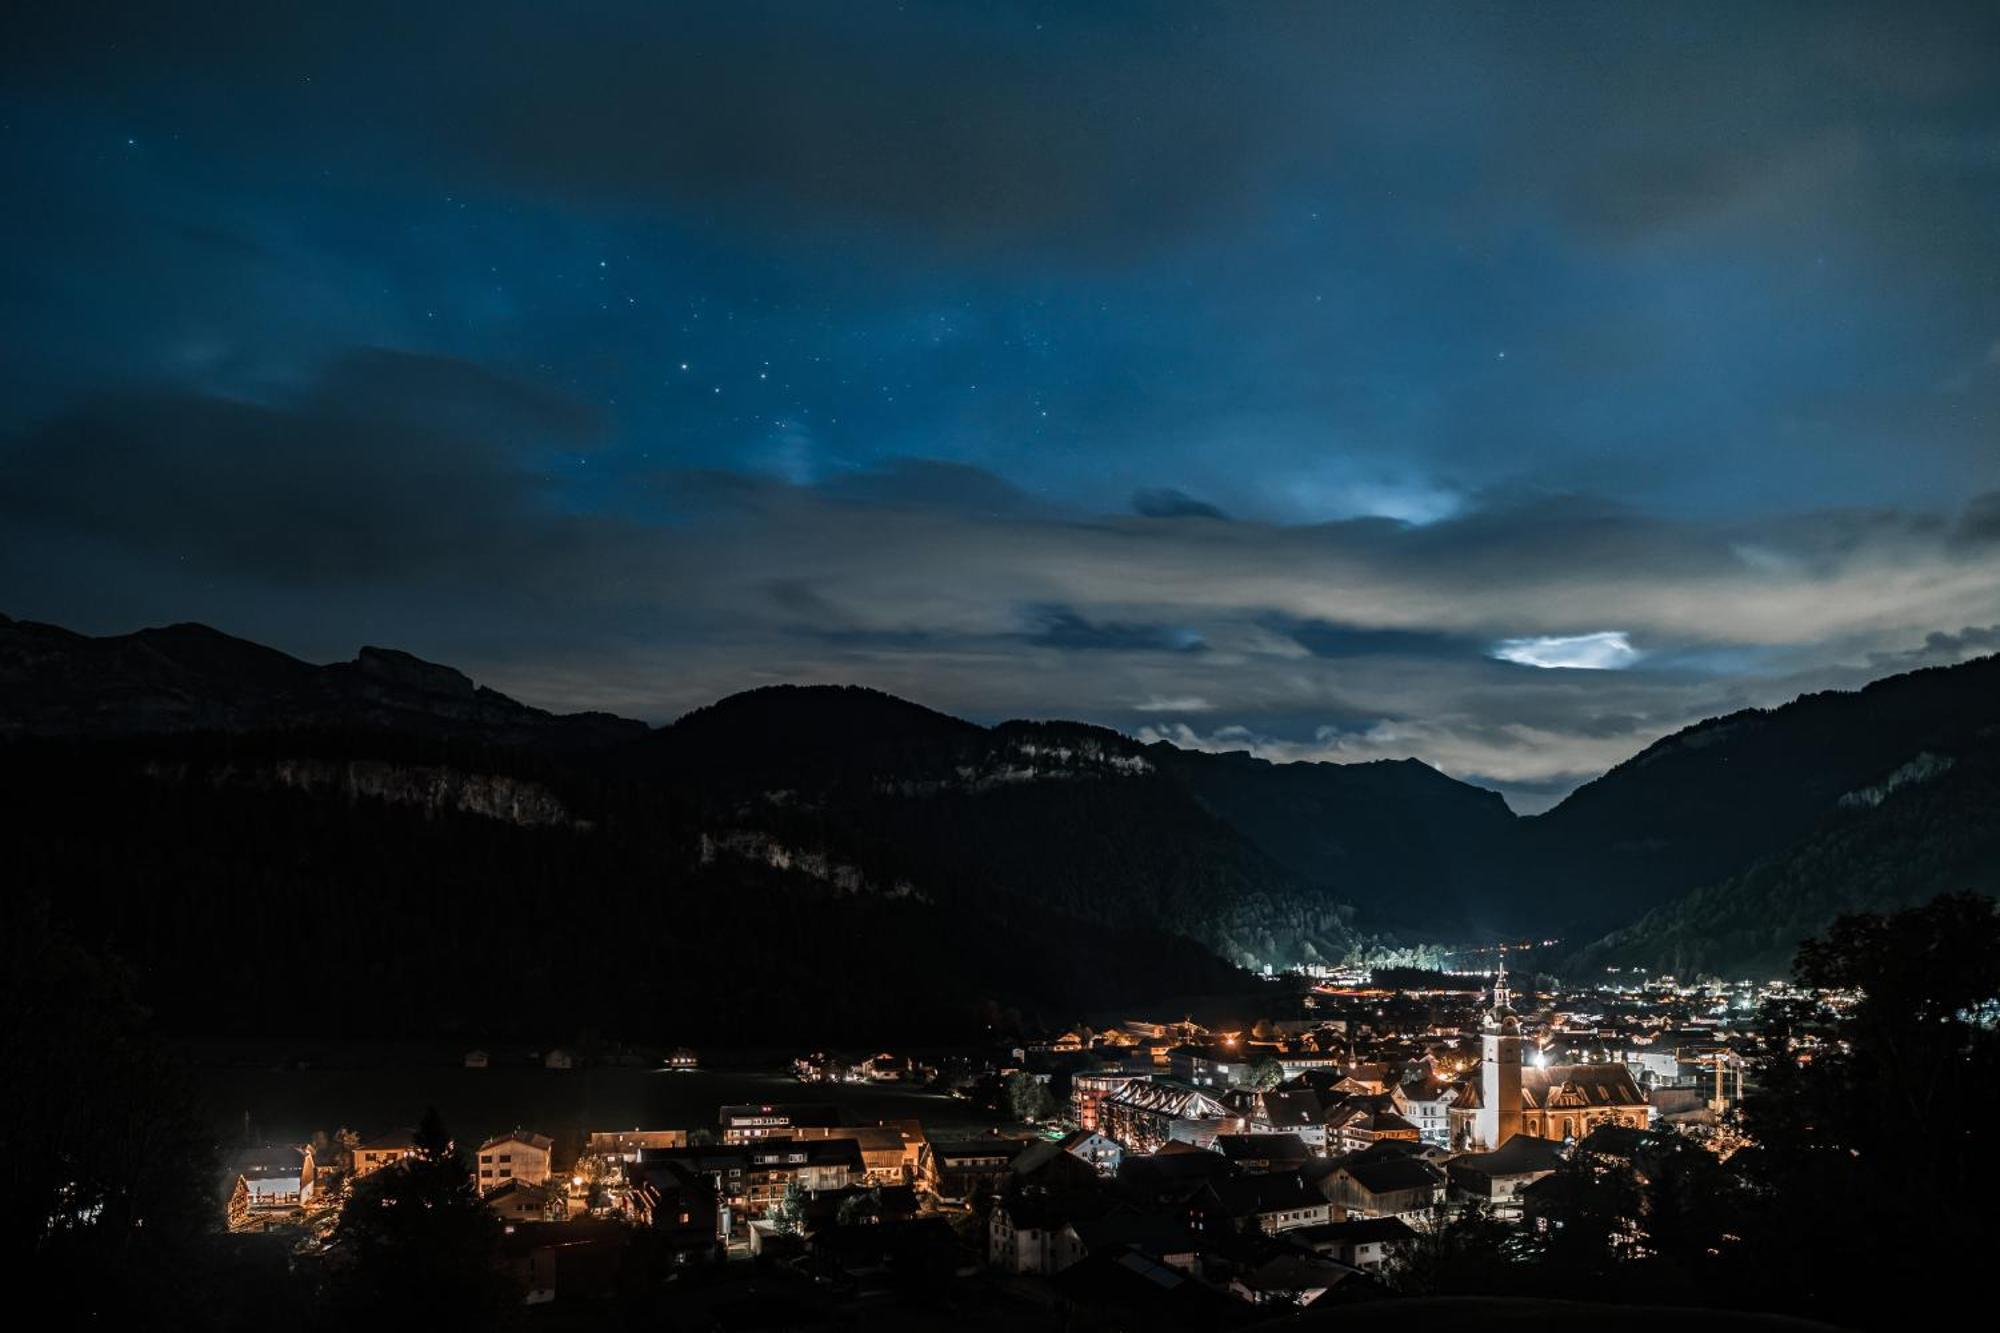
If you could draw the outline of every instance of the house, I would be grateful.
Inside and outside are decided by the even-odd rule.
[[[1219,1153],[1180,1143],[1171,1143],[1152,1155],[1127,1155],[1122,1159],[1116,1178],[1117,1191],[1140,1207],[1149,1208],[1186,1204],[1210,1179],[1237,1174],[1238,1169]]]
[[[357,1179],[414,1155],[415,1151],[412,1132],[401,1129],[357,1143],[351,1153],[350,1176]]]
[[[584,1156],[636,1162],[639,1152],[646,1149],[680,1148],[687,1146],[687,1130],[671,1129],[646,1131],[635,1128],[630,1131],[594,1131],[587,1135]]]
[[[743,1146],[740,1150],[745,1160],[744,1201],[747,1216],[760,1217],[772,1213],[793,1186],[811,1192],[842,1190],[860,1181],[863,1173],[860,1148],[852,1138],[811,1140],[774,1137]]]
[[[568,1070],[573,1068],[575,1064],[575,1057],[569,1052],[560,1048],[549,1050],[543,1061],[546,1068],[553,1070]]]
[[[524,1304],[573,1303],[604,1298],[617,1290],[619,1270],[628,1243],[628,1227],[609,1219],[578,1219],[567,1223],[525,1222],[510,1224],[498,1245],[497,1265],[520,1293]]]
[[[1308,1307],[1331,1290],[1351,1281],[1365,1281],[1354,1267],[1336,1259],[1294,1249],[1275,1249],[1251,1262],[1239,1262],[1230,1266],[1235,1270],[1226,1284],[1231,1294],[1253,1306],[1275,1305],[1290,1309]]]
[[[313,1196],[317,1172],[311,1147],[277,1146],[245,1150],[232,1155],[227,1161],[225,1209],[230,1227],[240,1230],[250,1226],[252,1220],[299,1211]]]
[[[697,1054],[691,1047],[679,1046],[669,1051],[663,1060],[662,1067],[673,1070],[693,1070],[699,1067]]]
[[[1076,1130],[1059,1140],[1038,1140],[1031,1143],[1009,1164],[1010,1174],[1017,1180],[1053,1180],[1082,1186],[1116,1174],[1124,1150],[1113,1140],[1087,1130]]]
[[[1403,1104],[1400,1114],[1417,1127],[1422,1142],[1447,1149],[1452,1143],[1448,1112],[1458,1095],[1457,1086],[1427,1074],[1401,1085]]]
[[[922,1184],[938,1199],[949,1202],[962,1202],[998,1189],[1007,1180],[1011,1163],[1033,1140],[996,1137],[959,1142],[930,1142],[926,1144],[919,1173]]]
[[[1337,1162],[1321,1183],[1324,1194],[1334,1206],[1334,1221],[1355,1218],[1407,1217],[1423,1214],[1445,1200],[1447,1177],[1442,1169],[1416,1156],[1386,1153],[1379,1155],[1363,1154]]]
[[[1071,1224],[1087,1255],[1115,1249],[1140,1253],[1159,1263],[1188,1272],[1194,1269],[1200,1245],[1181,1213],[1171,1214],[1120,1206],[1091,1218],[1079,1218]]]
[[[549,1220],[549,1185],[531,1184],[518,1180],[509,1180],[482,1195],[481,1203],[506,1223],[538,1222]]]
[[[481,1192],[501,1187],[513,1180],[538,1186],[548,1180],[553,1141],[547,1136],[518,1130],[492,1138],[481,1144],[475,1154],[475,1174]]]
[[[1071,1213],[1057,1201],[1017,1195],[997,1200],[988,1217],[988,1264],[1007,1273],[1049,1275],[1061,1272],[1083,1258],[1087,1254]]]
[[[1297,1171],[1314,1155],[1304,1140],[1296,1133],[1253,1133],[1249,1134],[1219,1134],[1214,1141],[1214,1150],[1241,1167],[1256,1172]]]
[[[1319,1093],[1309,1088],[1236,1092],[1227,1101],[1246,1121],[1247,1131],[1258,1134],[1279,1133],[1295,1134],[1316,1154],[1327,1147],[1326,1108]]]
[[[1463,1155],[1452,1159],[1445,1166],[1454,1197],[1496,1206],[1514,1205],[1523,1189],[1557,1170],[1563,1162],[1560,1146],[1553,1141],[1520,1133],[1511,1138],[1496,1151]]]
[[[836,1107],[824,1104],[746,1104],[720,1107],[719,1118],[723,1144],[730,1145],[749,1143],[759,1139],[787,1134],[797,1128],[830,1128],[842,1125],[842,1116]]]
[[[1242,1118],[1214,1096],[1188,1084],[1158,1079],[1147,1082],[1134,1082],[1100,1102],[1098,1130],[1133,1152],[1152,1153],[1174,1138],[1198,1144],[1225,1130],[1239,1132],[1246,1127]]]
[[[853,1141],[861,1154],[863,1181],[873,1185],[901,1185],[913,1179],[920,1164],[924,1133],[918,1120],[881,1121],[871,1125],[818,1127],[796,1126],[789,1131],[794,1140],[823,1140],[844,1139]]]
[[[1272,1234],[1331,1221],[1331,1205],[1327,1197],[1296,1172],[1212,1178],[1193,1199],[1190,1212],[1197,1230],[1207,1236],[1238,1233],[1251,1225],[1266,1233]]]
[[[1252,1062],[1248,1053],[1234,1046],[1210,1046],[1180,1045],[1168,1052],[1169,1071],[1172,1077],[1192,1086],[1217,1092],[1238,1086],[1248,1081]]]
[[[1400,1217],[1382,1217],[1324,1223],[1288,1232],[1288,1238],[1321,1254],[1369,1272],[1379,1271],[1398,1251],[1416,1238],[1416,1232]]]
[[[631,1216],[641,1225],[648,1227],[666,1249],[675,1265],[720,1262],[726,1252],[732,1214],[706,1174],[686,1159],[670,1158],[656,1161],[642,1161],[629,1168]]]
[[[489,1053],[484,1050],[475,1049],[467,1052],[463,1060],[464,1067],[481,1069],[489,1067],[490,1061]]]

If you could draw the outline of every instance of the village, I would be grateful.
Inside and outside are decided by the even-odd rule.
[[[1306,1015],[1217,1030],[1190,1019],[1076,1028],[936,1062],[889,1054],[806,1053],[790,1062],[796,1099],[720,1106],[708,1123],[596,1129],[569,1146],[531,1126],[509,1126],[456,1146],[482,1202],[502,1224],[501,1261],[525,1305],[588,1301],[610,1289],[639,1234],[652,1257],[697,1284],[734,1270],[781,1274],[831,1299],[865,1301],[918,1271],[938,1280],[1002,1282],[1011,1298],[1054,1308],[1168,1308],[1197,1323],[1386,1291],[1401,1252],[1453,1216],[1473,1208],[1518,1228],[1550,1225],[1544,1193],[1573,1154],[1620,1161],[1640,1173],[1660,1146],[1684,1137],[1726,1157],[1760,1009],[1786,987],[1680,987],[1671,978],[1612,980],[1588,991],[1517,994],[1499,975],[1390,987],[1359,973],[1316,981],[1302,1002]],[[401,1167],[416,1150],[410,1130],[244,1149],[230,1159],[224,1205],[230,1230],[280,1238],[306,1261],[326,1253],[342,1203],[362,1179]],[[906,1083],[993,1117],[984,1132],[929,1131],[918,1117],[861,1122],[826,1093],[857,1083]],[[660,1058],[663,1069],[697,1069],[696,1052],[677,1047]],[[560,1071],[573,1057],[550,1051],[543,1062]]]

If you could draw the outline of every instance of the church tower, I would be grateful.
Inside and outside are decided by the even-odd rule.
[[[1520,1021],[1511,1008],[1506,981],[1503,952],[1494,990],[1493,1002],[1482,1028],[1481,1099],[1473,1130],[1478,1149],[1494,1151],[1523,1129],[1523,1113]]]

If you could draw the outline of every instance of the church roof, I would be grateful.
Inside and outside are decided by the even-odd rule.
[[[1527,1066],[1521,1070],[1523,1109],[1547,1109],[1644,1106],[1647,1099],[1622,1062],[1597,1064],[1569,1064],[1540,1067]],[[1463,1083],[1455,1108],[1476,1110],[1484,1105],[1482,1080],[1474,1076]]]

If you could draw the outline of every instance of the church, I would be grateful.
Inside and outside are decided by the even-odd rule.
[[[1519,1134],[1556,1141],[1579,1141],[1593,1130],[1606,1124],[1645,1129],[1649,1115],[1646,1098],[1623,1063],[1523,1066],[1520,1020],[1511,1007],[1503,961],[1494,989],[1493,1004],[1482,1025],[1480,1076],[1467,1080],[1448,1112],[1452,1146],[1465,1151],[1494,1151]]]

